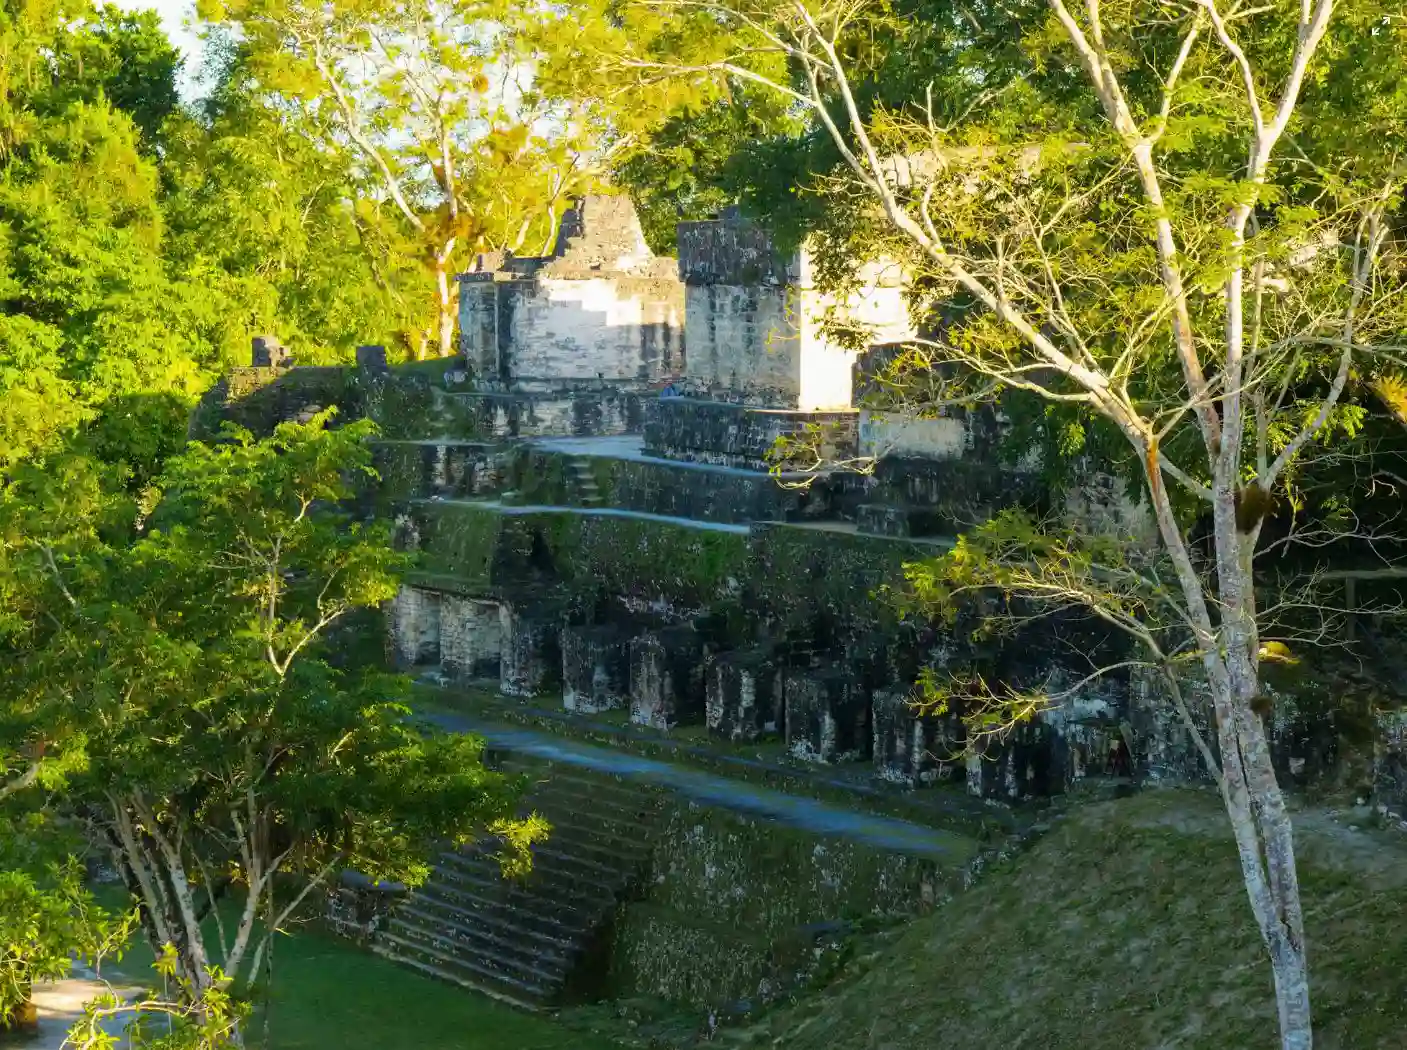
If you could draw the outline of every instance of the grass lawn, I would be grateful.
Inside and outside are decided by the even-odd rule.
[[[895,940],[861,953],[834,984],[743,1029],[720,1033],[720,1043],[764,1050],[956,1050],[995,1046],[1015,1050],[1274,1050],[1278,1043],[1270,970],[1251,916],[1219,800],[1205,792],[1169,790],[1075,809],[1028,852],[910,926]],[[1403,1050],[1407,1042],[1407,839],[1399,832],[1358,831],[1311,810],[1296,817],[1296,839],[1306,914],[1317,1050]]]
[[[257,1013],[250,1030],[250,1050],[554,1050],[618,1050],[614,1042],[567,1028],[548,1017],[527,1014],[454,985],[428,978],[317,930],[301,929],[276,940],[269,1043],[263,1043],[263,1018]],[[110,980],[120,975],[140,981],[150,980],[152,955],[139,939],[120,962],[103,968]]]

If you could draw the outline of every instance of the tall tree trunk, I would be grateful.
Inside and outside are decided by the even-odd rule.
[[[1259,638],[1254,615],[1254,585],[1250,554],[1255,536],[1238,531],[1229,508],[1219,508],[1218,563],[1223,616],[1221,636],[1225,654],[1225,693],[1217,705],[1224,796],[1236,839],[1246,888],[1272,966],[1283,1050],[1311,1050],[1313,1038],[1305,935],[1291,820],[1274,769],[1269,739],[1255,703],[1261,692],[1258,665]]]
[[[1233,829],[1247,894],[1271,963],[1283,1050],[1311,1050],[1313,1042],[1307,959],[1291,823],[1268,759],[1268,750],[1259,750],[1247,734],[1232,729],[1219,733],[1224,756],[1229,748],[1239,751],[1239,760],[1223,761],[1225,806]]]
[[[453,355],[455,351],[454,341],[455,313],[456,304],[451,294],[448,270],[448,258],[444,255],[438,255],[435,261],[435,274],[437,294],[438,322],[438,348],[439,356],[446,357]]]

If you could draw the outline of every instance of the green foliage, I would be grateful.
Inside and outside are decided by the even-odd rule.
[[[247,52],[213,31],[209,42],[214,86],[197,119],[182,117],[168,125],[162,172],[166,185],[165,212],[170,229],[169,253],[175,267],[200,273],[240,303],[251,331],[273,331],[295,348],[300,365],[349,362],[355,345],[374,342],[409,353],[425,323],[425,302],[413,283],[421,274],[419,265],[389,255],[387,218],[376,198],[327,144],[327,118],[273,96],[254,76]]]
[[[615,182],[629,191],[639,212],[645,235],[652,249],[659,254],[673,254],[677,249],[677,223],[707,219],[735,202],[752,175],[743,161],[757,144],[796,130],[800,124],[779,96],[741,81],[731,85],[727,96],[679,109],[648,135],[648,148],[629,155],[615,170]]]
[[[738,27],[702,8],[673,7],[664,9],[613,0],[573,0],[544,9],[523,9],[512,31],[517,53],[534,62],[536,93],[583,121],[585,146],[604,160],[602,175],[634,198],[648,243],[658,253],[674,252],[677,222],[704,219],[736,201],[741,186],[751,184],[745,157],[756,142],[798,133],[804,124],[786,100],[738,75],[725,78],[660,75],[665,66],[694,70],[730,55],[745,65],[775,74],[784,67],[766,55],[746,52],[747,37]]]
[[[1183,597],[1165,556],[1128,538],[1038,521],[1019,509],[1009,509],[961,536],[945,555],[904,565],[905,586],[887,590],[902,615],[966,631],[974,642],[1017,639],[1042,622],[1087,620],[1117,635],[1121,649],[1135,648],[1134,657],[1100,662],[1098,650],[1087,651],[1090,672],[1072,687],[1060,691],[990,679],[978,665],[921,667],[917,684],[920,704],[928,714],[958,716],[966,729],[965,746],[977,752],[1098,679],[1138,663],[1168,674],[1197,656],[1196,640],[1177,608]]]
[[[5,727],[4,754],[34,754],[36,741],[82,753],[57,788],[64,807],[84,813],[94,846],[111,852],[142,907],[143,929],[154,950],[174,944],[180,1012],[212,1047],[211,1023],[231,1023],[226,996],[257,970],[273,930],[312,892],[346,867],[413,885],[426,877],[433,844],[495,830],[505,838],[505,865],[521,865],[544,825],[510,817],[519,784],[484,768],[481,740],[421,733],[408,719],[405,681],[370,670],[339,670],[329,663],[322,641],[328,629],[356,610],[376,607],[393,596],[407,559],[391,550],[386,526],[358,523],[340,508],[371,469],[369,421],[330,429],[330,411],[304,424],[284,423],[263,441],[232,425],[220,444],[193,443],[166,462],[154,484],[132,499],[117,475],[80,458],[55,462],[65,472],[22,471],[8,490],[6,543],[0,579],[16,599],[0,662],[23,718]],[[250,902],[229,938],[208,941],[196,918],[232,886],[242,886]],[[268,919],[269,931],[253,934],[255,915]],[[293,886],[293,897],[274,899],[275,886]]]
[[[602,169],[591,158],[596,144],[576,113],[529,87],[515,31],[519,23],[549,17],[542,9],[520,9],[496,0],[463,0],[436,10],[425,4],[357,3],[309,4],[296,0],[211,0],[201,4],[201,14],[240,36],[240,62],[267,106],[297,114],[313,148],[335,167],[343,184],[355,184],[352,212],[366,260],[384,287],[415,305],[402,311],[419,322],[406,338],[412,357],[452,354],[455,316],[448,276],[473,252],[510,250],[522,254],[549,254],[555,242],[558,220],[573,196],[595,186]]]
[[[240,1031],[251,1012],[249,1004],[231,995],[224,974],[216,967],[207,971],[209,980],[198,986],[181,976],[178,956],[173,946],[167,944],[153,962],[153,969],[173,995],[130,998],[108,989],[84,1004],[83,1016],[71,1027],[67,1042],[77,1050],[116,1050],[127,1045],[146,1050],[234,1050],[244,1045]],[[116,1016],[124,1019],[121,1035],[113,1033],[110,1020]]]
[[[38,873],[10,866],[19,862],[12,828],[0,829],[0,857],[6,862],[6,870],[0,870],[0,1032],[20,1005],[29,1001],[34,982],[62,979],[69,973],[74,957],[91,960],[113,953],[128,939],[135,916],[115,917],[94,906],[90,895],[83,887],[81,868],[75,862],[51,863]]]
[[[177,111],[179,100],[176,81],[183,62],[178,51],[166,37],[156,11],[123,12],[111,7],[101,7],[59,36],[61,48],[54,56],[53,85],[45,102],[59,112],[75,101],[97,102],[100,97],[132,118],[148,150],[154,150],[162,141],[163,124]]]

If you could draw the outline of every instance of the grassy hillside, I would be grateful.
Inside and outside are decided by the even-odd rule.
[[[1270,975],[1241,885],[1234,851],[1214,794],[1187,790],[1159,792],[1073,810],[1029,852],[903,932],[894,942],[858,957],[835,983],[812,998],[764,1017],[751,1028],[727,1033],[730,1045],[810,1050],[964,1050],[974,1047],[1043,1050],[1256,1050],[1278,1046]],[[1362,1050],[1407,1047],[1407,837],[1398,832],[1357,830],[1312,810],[1297,823],[1320,1050]]]

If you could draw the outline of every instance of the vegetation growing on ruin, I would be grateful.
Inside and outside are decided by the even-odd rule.
[[[0,11],[0,755],[0,1019],[72,954],[99,955],[139,925],[169,986],[152,1008],[207,1050],[242,1025],[276,942],[266,925],[350,866],[413,883],[432,845],[497,827],[521,853],[540,825],[508,820],[515,784],[485,769],[478,743],[423,735],[406,721],[407,684],[334,652],[333,632],[366,623],[409,571],[445,590],[505,597],[536,583],[573,615],[611,599],[683,619],[706,608],[740,641],[767,595],[770,628],[843,651],[834,622],[892,627],[897,611],[875,597],[904,570],[921,619],[941,618],[974,594],[1005,593],[977,634],[1078,605],[1133,638],[1182,711],[1185,670],[1199,667],[1216,709],[1211,741],[1186,717],[1241,836],[1240,870],[1276,973],[1285,1046],[1309,1046],[1309,958],[1323,1039],[1401,1041],[1403,1016],[1383,974],[1399,970],[1400,886],[1377,868],[1346,878],[1315,852],[1316,831],[1353,858],[1359,845],[1307,819],[1303,908],[1285,801],[1269,749],[1276,721],[1324,710],[1356,745],[1380,711],[1337,704],[1331,683],[1278,702],[1272,661],[1324,636],[1325,591],[1263,590],[1252,558],[1306,541],[1296,572],[1360,539],[1374,559],[1399,505],[1402,397],[1405,23],[1386,0],[1156,4],[710,0],[410,3],[207,0],[209,66],[197,100],[179,98],[180,59],[154,19],[80,1],[17,0]],[[428,502],[418,567],[393,552],[388,523],[361,520],[375,422],[385,440],[490,439],[492,403],[460,393],[451,276],[481,252],[548,253],[570,196],[604,187],[634,194],[655,247],[668,248],[674,224],[737,201],[770,215],[783,248],[811,236],[821,286],[845,292],[857,259],[903,259],[923,332],[884,378],[901,411],[1000,401],[1021,455],[1039,447],[1049,477],[1098,468],[1132,480],[1157,518],[1159,553],[1012,514],[976,528],[944,554],[931,541],[860,542],[842,527],[695,528],[635,518]],[[1223,841],[1141,799],[1055,831],[1043,881],[1026,866],[900,944],[894,970],[839,988],[821,1023],[780,1013],[767,1038],[864,1040],[1100,1044],[1208,1039],[1249,1046],[1274,1023]],[[929,701],[969,700],[996,736],[1051,699],[926,680]],[[112,855],[141,912],[95,909],[71,855]],[[387,445],[376,511],[400,511],[425,482],[417,447]],[[574,502],[566,456],[523,457],[518,502]],[[292,344],[301,371],[245,369],[249,337],[268,332]],[[1195,906],[1135,864],[1160,865],[1208,893]],[[595,485],[608,497],[639,468],[593,459]],[[392,371],[347,367],[358,343],[388,348]],[[737,923],[792,921],[798,901],[769,900]],[[232,899],[240,905],[229,932],[202,923]],[[743,967],[735,954],[685,947],[707,965]],[[1062,920],[1013,931],[1009,917],[1035,910]],[[663,921],[639,942],[681,951]],[[1093,864],[1093,891],[1053,880]],[[733,835],[740,856],[769,844]]]
[[[1258,934],[1243,906],[1235,853],[1216,799],[1200,792],[1170,791],[1072,809],[1032,848],[891,939],[862,944],[843,975],[829,987],[723,1037],[724,1046],[797,1050],[927,1050],[933,1046],[1037,1045],[1055,1050],[1124,1050],[1131,1046],[1243,1047],[1258,1050],[1275,1046],[1275,1019]],[[1319,1036],[1326,1046],[1359,1050],[1400,1045],[1407,1036],[1407,1010],[1399,993],[1401,967],[1407,964],[1407,880],[1403,845],[1389,832],[1372,829],[1369,813],[1308,811],[1297,815],[1308,926],[1317,972]]]

